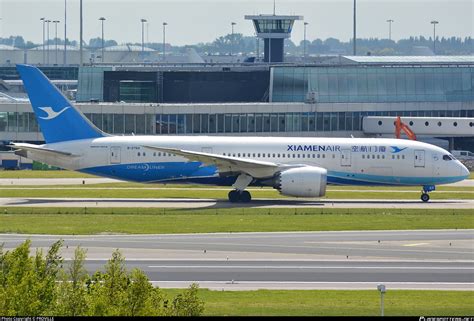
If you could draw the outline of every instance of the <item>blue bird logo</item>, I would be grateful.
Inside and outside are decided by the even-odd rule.
[[[392,153],[397,153],[401,152],[406,149],[407,149],[407,147],[403,148],[400,148],[396,146],[390,146],[392,149]]]

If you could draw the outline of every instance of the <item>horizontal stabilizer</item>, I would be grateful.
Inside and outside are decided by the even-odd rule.
[[[48,153],[63,156],[76,157],[80,156],[71,153],[42,147],[38,145],[23,143],[13,143],[7,146],[15,149],[31,151]]]

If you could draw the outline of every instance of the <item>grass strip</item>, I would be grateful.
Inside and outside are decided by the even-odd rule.
[[[17,170],[13,171],[9,170],[0,170],[0,179],[15,178],[13,179],[28,178],[97,178],[97,176],[87,174],[79,172],[66,170]]]
[[[249,208],[213,209],[198,209],[112,208],[49,208],[3,207],[0,210],[0,233],[65,234],[96,234],[103,233],[158,234],[190,233],[239,232],[317,231],[376,230],[452,229],[474,229],[474,215],[471,209],[362,209],[296,208],[261,209]]]
[[[380,316],[380,295],[377,290],[269,290],[247,291],[212,291],[205,289],[199,289],[199,297],[205,301],[204,315],[211,316]],[[388,290],[384,297],[385,305],[385,316],[466,316],[474,314],[474,291],[436,291],[406,290]],[[179,290],[171,289],[163,289],[167,294],[174,295],[178,294]]]

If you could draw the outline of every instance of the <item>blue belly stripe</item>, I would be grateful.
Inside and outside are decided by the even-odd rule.
[[[154,162],[151,163],[114,164],[96,167],[85,168],[80,171],[85,173],[129,181],[145,183],[161,182],[174,183],[192,183],[209,184],[225,186],[231,186],[235,181],[236,176],[220,177],[215,166],[204,166],[199,162]],[[465,178],[461,176],[455,177],[411,177],[387,176],[335,171],[328,171],[328,184],[347,185],[386,186],[399,185],[413,185],[417,186],[426,185],[433,185],[454,183]],[[259,181],[252,185],[261,185]]]

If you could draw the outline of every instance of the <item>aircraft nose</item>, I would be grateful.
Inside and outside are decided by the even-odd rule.
[[[463,178],[468,178],[470,174],[470,173],[466,166],[464,166],[461,162],[460,164],[460,168],[461,176],[465,177]]]

